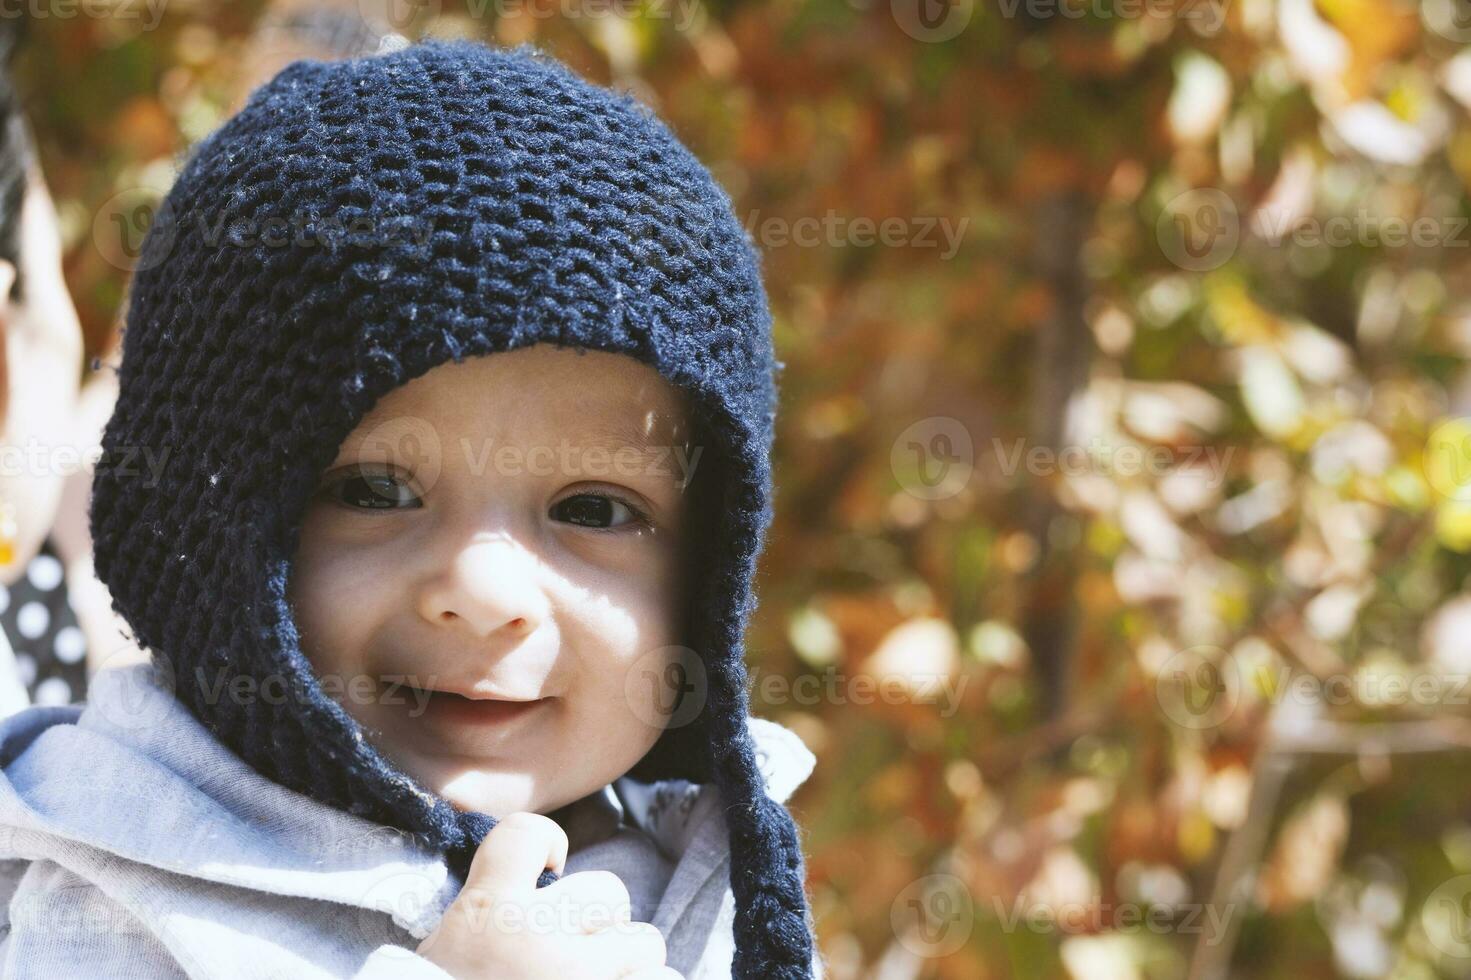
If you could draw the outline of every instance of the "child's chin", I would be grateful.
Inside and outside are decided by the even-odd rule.
[[[429,781],[428,787],[460,811],[485,813],[499,818],[514,812],[537,811],[539,794],[536,790],[537,777],[528,773],[517,773],[474,771],[464,771],[439,779]]]

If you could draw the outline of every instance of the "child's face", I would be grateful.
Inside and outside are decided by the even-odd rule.
[[[369,730],[375,745],[417,781],[462,808],[500,815],[518,811],[550,812],[626,773],[655,743],[674,704],[647,679],[667,677],[681,644],[688,420],[682,394],[651,368],[627,356],[541,345],[441,365],[386,395],[345,441],[306,513],[289,592],[304,649],[328,693]],[[513,709],[485,698],[538,701]]]

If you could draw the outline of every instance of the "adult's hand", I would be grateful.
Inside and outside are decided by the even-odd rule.
[[[10,562],[0,565],[0,583],[9,585],[19,578],[52,529],[67,476],[83,469],[82,448],[76,444],[73,422],[83,364],[83,339],[80,325],[62,275],[60,239],[55,209],[39,169],[31,167],[22,204],[18,248],[18,269],[0,260],[0,333],[4,350],[4,398],[0,400],[0,501],[13,508],[14,544]],[[22,277],[23,299],[12,299],[10,285],[17,273]]]

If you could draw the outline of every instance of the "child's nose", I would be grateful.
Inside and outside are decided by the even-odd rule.
[[[443,572],[422,588],[418,602],[420,614],[430,622],[439,625],[461,625],[470,629],[478,636],[486,636],[503,629],[519,634],[530,634],[536,630],[547,614],[547,598],[538,585],[538,557],[513,543],[502,541],[479,541],[458,551]]]

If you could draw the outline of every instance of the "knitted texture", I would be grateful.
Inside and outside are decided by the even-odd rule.
[[[120,613],[191,712],[255,769],[295,791],[432,841],[462,878],[494,817],[460,810],[425,790],[375,749],[349,714],[322,690],[301,648],[286,589],[308,500],[346,436],[383,395],[440,364],[541,343],[631,355],[689,393],[713,499],[692,590],[689,641],[705,668],[704,704],[693,723],[669,728],[632,776],[715,781],[726,800],[736,907],[733,976],[746,980],[810,977],[813,945],[799,832],[787,810],[765,794],[749,729],[743,633],[755,604],[753,576],[773,507],[770,462],[778,373],[759,262],[725,195],[694,156],[640,102],[586,83],[535,49],[495,50],[467,42],[425,42],[393,53],[337,63],[299,61],[285,68],[191,154],[146,237],[131,288],[115,411],[106,428],[90,507],[96,566]],[[236,678],[285,680],[285,697],[241,699],[222,695]]]

